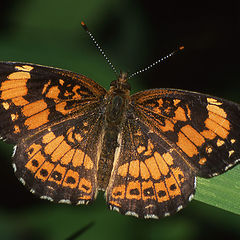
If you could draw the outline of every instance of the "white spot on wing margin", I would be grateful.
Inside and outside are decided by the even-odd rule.
[[[125,215],[137,217],[138,219],[139,215],[136,213],[131,211],[127,211],[125,214]]]
[[[40,198],[45,200],[45,199],[50,201],[54,201],[53,200],[51,197],[43,195],[43,196],[40,197]]]
[[[17,170],[16,164],[14,163],[12,163],[12,166],[15,173]]]
[[[148,218],[155,219],[159,219],[159,217],[153,214],[148,214],[143,217],[146,219],[150,219]]]
[[[71,201],[68,199],[62,199],[57,203],[60,203],[71,204]]]
[[[23,178],[19,178],[19,180],[24,186],[25,184],[25,180]]]
[[[13,148],[12,158],[13,157],[14,157],[17,149],[17,145],[16,144]]]

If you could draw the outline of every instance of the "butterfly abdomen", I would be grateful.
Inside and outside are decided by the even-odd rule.
[[[125,92],[117,92],[113,91],[115,92],[110,93],[107,99],[108,104],[107,105],[105,113],[104,135],[103,140],[102,151],[100,155],[100,158],[98,162],[98,172],[97,176],[99,189],[105,190],[109,182],[113,166],[114,158],[116,149],[119,145],[118,140],[118,136],[121,130],[121,126],[125,119],[125,115],[128,102]]]

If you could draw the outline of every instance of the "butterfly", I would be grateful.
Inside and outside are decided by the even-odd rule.
[[[120,73],[119,77],[111,83],[108,91],[92,80],[82,75],[60,69],[25,63],[13,62],[0,62],[0,135],[7,142],[16,145],[13,160],[13,168],[18,179],[32,192],[44,199],[60,203],[87,204],[95,199],[99,190],[104,190],[108,207],[123,214],[144,218],[158,218],[170,215],[184,208],[193,197],[196,187],[196,176],[208,178],[224,173],[239,162],[240,156],[239,148],[240,144],[240,109],[238,104],[205,94],[173,89],[156,89],[143,91],[130,95],[130,86],[127,73]]]
[[[112,81],[108,91],[92,80],[82,75],[65,70],[33,64],[16,62],[0,62],[0,136],[7,142],[15,145],[13,157],[13,168],[16,176],[30,191],[41,198],[60,203],[77,204],[87,204],[92,202],[97,196],[99,190],[105,191],[106,200],[109,208],[126,215],[143,218],[159,218],[173,214],[184,208],[193,197],[195,192],[197,176],[208,178],[221,174],[239,163],[240,155],[240,108],[238,104],[227,100],[199,93],[174,89],[156,89],[143,91],[130,95],[131,88],[128,79],[152,67],[175,53],[175,51],[152,64],[148,67],[129,76],[126,72],[121,72],[116,80]],[[84,22],[82,26],[114,71],[117,71],[96,41]],[[183,50],[182,46],[177,50]]]

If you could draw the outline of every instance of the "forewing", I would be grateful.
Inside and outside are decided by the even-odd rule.
[[[195,176],[188,164],[183,160],[181,154],[172,147],[167,141],[157,134],[148,126],[135,115],[134,111],[129,108],[128,119],[124,125],[118,139],[119,145],[115,154],[115,161],[110,181],[106,191],[106,198],[110,209],[116,210],[123,214],[143,218],[158,218],[170,215],[182,209],[192,198],[195,191]]]
[[[0,62],[0,136],[4,139],[11,143],[17,143],[22,138],[30,134],[34,134],[52,125],[75,117],[82,112],[86,112],[88,108],[93,108],[99,105],[100,99],[106,94],[106,90],[90,79],[84,76],[67,71],[33,64],[10,62]]]
[[[16,175],[23,184],[34,193],[42,197],[57,202],[76,203],[85,203],[91,201],[96,195],[97,184],[96,180],[97,176],[97,159],[102,132],[101,132],[103,120],[102,115],[102,99],[106,92],[105,90],[93,81],[81,75],[58,69],[51,68],[30,64],[5,62],[0,64],[0,135],[6,140],[11,143],[17,144],[17,149],[14,156],[13,165]]]
[[[182,160],[188,164],[198,176],[207,177],[211,177],[220,174],[224,172],[238,163],[240,158],[240,108],[238,104],[215,97],[198,93],[171,89],[157,89],[141,92],[136,94],[131,97],[131,105],[133,106],[138,117],[147,123],[154,131],[167,140],[172,147],[182,155]]]

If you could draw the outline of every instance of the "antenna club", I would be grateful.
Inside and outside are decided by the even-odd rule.
[[[81,25],[85,31],[88,31],[88,27],[87,26],[84,22],[85,21],[81,21]]]
[[[180,46],[179,48],[180,52],[182,50],[184,50],[184,46]]]

